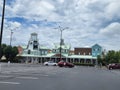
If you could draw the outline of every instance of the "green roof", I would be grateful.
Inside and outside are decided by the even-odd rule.
[[[70,45],[64,44],[66,45],[61,45],[61,48],[64,49],[70,49]],[[59,49],[60,48],[60,44],[55,44],[54,50],[55,49]]]
[[[90,55],[70,55],[70,56],[67,54],[61,54],[67,58],[78,58],[83,59],[81,58],[86,59],[97,59],[97,57],[93,57]],[[51,57],[55,55],[54,53],[50,53],[46,55],[33,55],[27,54],[23,54],[20,56],[27,57]]]

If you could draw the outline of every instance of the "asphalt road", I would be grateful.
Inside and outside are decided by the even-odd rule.
[[[66,68],[62,68],[51,66],[32,65],[13,65],[7,66],[3,65],[1,70],[2,70],[0,74],[0,90],[119,90],[120,86],[120,71],[111,71],[103,68],[103,69],[92,67],[82,67]]]

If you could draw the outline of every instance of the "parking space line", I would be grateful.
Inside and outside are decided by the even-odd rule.
[[[0,78],[8,78],[13,76],[1,76],[0,74]]]
[[[0,81],[0,84],[12,84],[17,85],[21,83],[17,82],[8,82]]]
[[[15,78],[24,79],[38,79],[40,78],[34,77],[17,77]]]

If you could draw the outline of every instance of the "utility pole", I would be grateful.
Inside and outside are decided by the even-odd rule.
[[[5,4],[6,0],[3,0],[3,4],[2,17],[1,26],[0,39],[0,60],[2,55],[2,50],[1,46],[2,42],[2,36],[3,32],[4,20],[5,8]]]
[[[10,45],[11,47],[12,39],[13,31],[11,29],[10,41]]]
[[[60,26],[57,28],[54,29],[59,29],[61,34],[60,35],[60,62],[62,59],[61,55],[62,57],[61,53],[62,54],[61,50],[62,52],[62,47],[61,49],[62,43],[62,34],[64,30],[69,29],[69,27],[65,27],[65,28]]]

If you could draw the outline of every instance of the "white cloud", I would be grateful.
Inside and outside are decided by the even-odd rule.
[[[114,1],[114,0],[106,6],[105,11],[106,16],[108,19],[112,19],[116,17],[120,17],[120,11],[119,13],[120,7],[120,1],[116,0],[118,1]]]
[[[53,6],[52,3],[46,1],[40,0],[35,0],[31,1],[27,0],[24,0],[24,2],[20,0],[16,0],[11,6],[7,6],[7,11],[8,11],[7,15],[8,14],[7,16],[9,17],[13,16],[14,17],[15,16],[22,17],[33,20],[33,19],[37,20],[41,20],[41,18],[44,18],[49,16],[50,15],[54,15],[56,18],[57,14],[53,13],[55,10],[54,4]]]
[[[58,0],[58,2],[63,3],[65,1],[63,0]]]
[[[63,32],[63,36],[65,39],[66,43],[71,43],[72,47],[81,46],[92,46],[92,45],[97,43],[104,46],[109,49],[120,49],[119,46],[113,47],[115,43],[120,44],[116,38],[120,38],[119,35],[120,29],[119,17],[120,19],[120,11],[119,13],[120,7],[120,1],[118,0],[31,0],[33,1],[27,0],[16,0],[10,5],[6,5],[6,23],[12,23],[12,28],[19,26],[19,29],[15,30],[18,31],[13,33],[15,34],[13,34],[16,39],[16,44],[21,43],[22,39],[24,41],[22,43],[26,43],[30,36],[30,33],[35,32],[39,33],[39,37],[41,44],[48,45],[48,46],[53,44],[51,43],[55,43],[58,42],[60,33],[58,30],[54,30],[52,26],[44,26],[44,24],[41,27],[41,23],[46,23],[45,22],[41,22],[41,20],[47,20],[46,24],[54,21],[55,22],[62,22],[56,24],[59,25],[66,27],[70,27],[71,29],[70,30],[66,30]],[[27,24],[24,23],[19,21],[7,21],[7,18],[13,18],[16,17],[21,17],[26,19]],[[6,35],[10,35],[10,32],[5,33],[4,31],[4,42],[5,42],[10,39],[5,39]],[[30,21],[39,21],[40,23],[35,23],[31,24]],[[20,35],[22,36],[20,37],[16,37]]]
[[[103,29],[101,29],[100,33],[106,36],[107,37],[113,37],[118,38],[119,37],[120,39],[120,23],[116,22],[114,22],[112,23]]]

